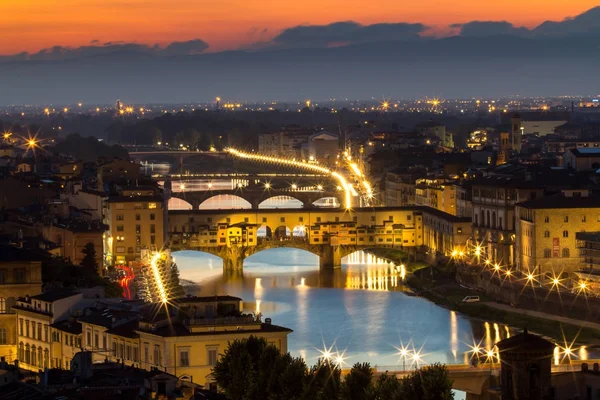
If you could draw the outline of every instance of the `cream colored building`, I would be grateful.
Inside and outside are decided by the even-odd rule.
[[[254,316],[242,314],[243,304],[241,299],[233,296],[213,296],[209,297],[185,297],[172,300],[173,305],[168,316],[162,305],[149,305],[150,309],[143,313],[107,309],[97,310],[74,320],[70,319],[52,324],[52,339],[51,354],[53,366],[66,369],[74,354],[81,349],[92,352],[92,362],[117,361],[148,370],[157,368],[179,377],[185,377],[208,388],[215,384],[211,375],[213,366],[226,349],[231,341],[246,338],[252,335],[264,338],[283,352],[287,352],[287,337],[292,330],[271,324],[270,318],[258,322]]]
[[[571,191],[566,193],[518,203],[516,207],[516,233],[517,237],[516,248],[516,267],[523,271],[534,271],[543,276],[576,271],[584,266],[577,247],[576,234],[580,232],[600,231],[600,198],[587,196],[587,191]]]
[[[416,180],[415,204],[434,208],[452,215],[456,215],[457,211],[456,202],[456,189],[455,182],[444,179],[432,179],[424,178]]]
[[[31,252],[13,247],[4,246],[0,246],[0,253],[2,256],[2,261],[0,261],[0,357],[5,357],[6,361],[11,362],[17,358],[17,345],[18,341],[17,334],[16,312],[13,308],[16,304],[18,298],[28,295],[36,295],[40,293],[42,288],[41,263],[41,259],[32,254]]]
[[[54,345],[55,337],[51,325],[57,322],[67,319],[71,313],[79,307],[83,299],[83,294],[70,291],[55,291],[18,299],[13,309],[16,313],[17,329],[17,351],[20,367],[33,371],[46,368],[59,368],[64,365],[59,358]]]
[[[121,196],[112,196],[106,201],[105,218],[104,223],[110,227],[105,236],[104,248],[105,252],[105,261],[109,264],[126,264],[133,261],[140,260],[142,249],[161,249],[165,242],[165,224],[167,204],[162,195],[156,195],[154,189],[133,189],[124,191]]]

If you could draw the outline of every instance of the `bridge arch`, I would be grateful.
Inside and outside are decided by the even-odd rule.
[[[301,224],[302,225],[297,225],[292,228],[292,234],[291,234],[293,238],[306,238],[308,229],[305,225]]]
[[[192,210],[193,208],[192,204],[183,199],[176,197],[171,197],[168,202],[168,210]]]
[[[198,208],[201,210],[234,209],[252,209],[252,204],[248,201],[242,197],[237,195],[231,194],[218,194],[207,198],[201,202]]]
[[[272,236],[276,239],[286,239],[291,238],[292,234],[292,229],[291,229],[285,225],[281,225],[283,226],[278,226],[274,231]]]
[[[257,238],[262,239],[269,239],[273,237],[273,230],[267,225],[266,224],[262,224],[257,230],[256,234]]]
[[[303,208],[304,203],[296,198],[288,195],[273,195],[262,200],[258,205],[259,209],[287,208]]]

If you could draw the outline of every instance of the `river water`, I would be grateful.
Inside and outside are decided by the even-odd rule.
[[[381,369],[399,369],[415,367],[415,362],[410,356],[403,360],[398,351],[404,346],[411,352],[420,352],[419,364],[437,362],[452,364],[469,363],[471,346],[477,343],[483,348],[492,348],[495,342],[515,332],[502,325],[471,320],[422,298],[404,294],[401,274],[390,265],[367,254],[360,252],[346,258],[342,268],[335,271],[320,271],[317,257],[305,251],[296,249],[272,249],[253,255],[245,260],[243,277],[225,278],[222,273],[222,261],[213,255],[194,251],[182,251],[173,253],[182,278],[199,284],[187,288],[190,294],[205,296],[229,294],[243,298],[245,312],[261,312],[264,318],[272,318],[272,323],[294,329],[288,340],[289,351],[295,356],[302,356],[310,366],[328,349],[334,355],[342,355],[346,367],[358,362],[369,362]]]

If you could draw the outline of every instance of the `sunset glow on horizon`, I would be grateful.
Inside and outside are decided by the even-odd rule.
[[[430,27],[432,33],[449,33],[448,25],[478,20],[485,21],[508,21],[517,26],[532,28],[547,20],[559,21],[579,14],[598,5],[597,0],[578,0],[570,2],[559,0],[543,0],[482,2],[478,0],[423,0],[411,3],[394,0],[384,0],[365,8],[365,2],[337,0],[321,1],[313,0],[273,2],[269,0],[231,0],[226,2],[198,0],[44,0],[1,0],[0,5],[2,32],[0,39],[0,54],[8,55],[23,52],[34,52],[57,45],[74,47],[112,42],[129,42],[165,45],[172,42],[201,39],[210,44],[209,52],[241,48],[252,43],[269,41],[284,29],[300,25],[323,25],[341,21],[354,21],[365,25],[386,22],[422,23]]]

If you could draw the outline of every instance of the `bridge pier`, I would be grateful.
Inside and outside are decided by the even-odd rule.
[[[341,268],[342,252],[340,246],[326,246],[321,246],[319,257],[320,257],[320,269],[332,269]]]
[[[231,274],[242,274],[243,270],[243,263],[245,256],[245,250],[241,247],[234,246],[230,247],[224,247],[224,248],[220,255],[223,261],[223,269],[224,273]]]

